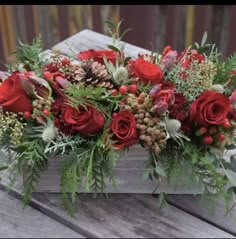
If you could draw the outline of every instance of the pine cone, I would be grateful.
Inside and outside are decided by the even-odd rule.
[[[112,80],[111,81],[111,77],[107,71],[105,67],[105,65],[103,65],[97,62],[89,61],[85,63],[77,70],[75,72],[74,80],[78,82],[78,84],[83,84],[104,87],[110,89],[114,88],[114,84]]]

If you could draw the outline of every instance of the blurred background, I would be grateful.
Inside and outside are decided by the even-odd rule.
[[[215,43],[222,54],[222,59],[228,56],[234,51],[236,51],[236,33],[235,29],[236,21],[236,5],[0,5],[0,69],[4,69],[4,62],[9,63],[15,60],[14,55],[10,54],[16,49],[18,36],[22,42],[30,43],[35,36],[42,35],[43,39],[43,48],[47,49],[70,36],[84,29],[90,29],[108,35],[107,26],[104,21],[109,19],[116,23],[124,18],[121,29],[123,31],[128,28],[133,28],[125,36],[123,40],[141,47],[160,52],[166,45],[170,45],[174,49],[180,51],[196,41],[200,42],[205,30],[208,34],[208,39],[207,43]]]

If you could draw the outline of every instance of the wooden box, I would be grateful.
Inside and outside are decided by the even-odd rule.
[[[143,148],[137,145],[130,148],[129,152],[118,160],[114,173],[115,178],[117,182],[117,188],[114,188],[111,184],[107,183],[107,193],[152,193],[156,186],[155,182],[148,179],[144,181],[143,178],[143,174],[145,170],[145,163],[149,153]],[[59,49],[64,55],[70,55],[72,51],[68,48],[68,44],[75,46],[78,51],[82,51],[90,49],[102,49],[107,48],[105,45],[111,43],[111,38],[107,36],[88,30],[83,30],[60,43],[54,46],[53,49]],[[37,188],[37,192],[60,192],[60,178],[59,171],[62,163],[62,159],[58,157],[59,158],[50,159],[48,169],[42,173],[40,182]],[[169,186],[166,181],[162,181],[155,193],[164,192],[170,194],[195,194],[196,192],[201,193],[196,188],[186,189],[182,186],[175,188]],[[134,58],[139,54],[151,54],[148,50],[126,43],[124,50],[125,54]],[[26,172],[23,176],[23,180],[26,178]],[[50,50],[48,50],[48,57],[50,54]]]
[[[143,180],[143,174],[145,170],[145,163],[148,156],[148,152],[145,149],[138,145],[130,147],[129,152],[122,156],[118,161],[114,171],[114,175],[117,183],[116,189],[110,182],[107,182],[107,193],[153,193],[156,186],[156,182],[149,179]],[[39,183],[36,192],[60,192],[60,175],[59,173],[61,165],[63,161],[60,157],[55,158],[51,158],[49,161],[48,169],[43,172]],[[189,190],[185,189],[180,186],[175,189],[169,186],[166,181],[163,180],[160,184],[158,188],[154,193],[164,192],[170,194],[192,194],[196,193],[196,189],[194,187]],[[23,176],[23,182],[27,174],[26,171]]]

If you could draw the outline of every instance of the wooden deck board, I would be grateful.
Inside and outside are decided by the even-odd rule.
[[[225,206],[223,201],[221,200],[216,200],[216,205],[214,213],[212,215],[209,211],[206,204],[201,199],[200,195],[192,196],[194,195],[168,195],[168,202],[177,207],[186,211],[215,225],[220,228],[225,230],[231,233],[236,236],[236,208],[233,209],[232,214],[232,218],[230,215],[224,216],[225,214]]]
[[[189,214],[170,205],[167,207],[161,210],[157,208],[157,201],[153,196],[140,194],[110,194],[107,200],[104,196],[93,199],[92,194],[88,195],[80,194],[76,202],[77,208],[77,212],[75,218],[69,218],[60,206],[60,195],[53,193],[48,194],[34,193],[33,198],[48,206],[51,210],[57,213],[71,223],[76,227],[78,226],[93,233],[97,237],[108,237],[117,238],[121,237],[134,238],[183,237],[209,237],[221,238],[219,237],[232,237],[231,235]]]
[[[75,232],[61,224],[51,218],[32,208],[28,206],[24,211],[22,208],[22,202],[7,194],[6,192],[0,191],[0,226],[0,238],[33,238],[37,237],[46,238],[63,238],[67,237],[74,238],[83,238],[83,236]]]

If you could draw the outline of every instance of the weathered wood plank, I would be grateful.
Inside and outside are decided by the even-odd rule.
[[[105,49],[107,44],[111,44],[112,41],[111,38],[102,34],[89,30],[86,29],[68,38],[64,41],[54,46],[53,49],[57,49],[61,50],[63,54],[71,55],[72,53],[71,51],[65,43],[66,42],[74,46],[79,51],[77,52],[82,51],[90,49]],[[143,48],[138,47],[128,43],[126,43],[124,50],[125,53],[130,56],[134,58],[137,57],[138,52],[139,53],[149,53],[151,52]]]
[[[60,206],[60,201],[59,194],[44,194],[34,193],[33,197],[42,203],[48,206],[49,209],[57,213],[59,217],[65,218],[65,220],[70,222],[75,227],[79,227],[94,233],[94,236],[108,238],[106,237],[119,238],[123,237],[132,238],[155,238],[159,237],[163,238],[174,237],[186,238],[199,237],[217,238],[224,237],[232,237],[231,235],[176,208],[172,206],[169,206],[160,210],[157,207],[157,202],[155,198],[149,195],[138,195],[122,194],[110,195],[107,200],[104,196],[93,199],[93,195],[79,195],[76,204],[78,209],[75,218],[69,218]]]
[[[228,38],[226,54],[226,56],[230,56],[232,53],[232,52],[236,50],[236,35],[234,31],[232,29],[236,28],[235,27],[236,19],[236,6],[234,5],[233,4],[231,11],[230,21],[228,34],[229,35]]]
[[[107,186],[106,191],[109,193],[153,193],[156,186],[156,182],[149,179],[143,181],[143,175],[145,171],[145,163],[148,157],[148,152],[144,149],[137,145],[135,145],[129,149],[128,153],[121,156],[121,157],[117,162],[117,164],[114,170],[114,176],[116,180],[117,184],[116,189],[107,179]],[[60,192],[60,169],[62,165],[62,161],[61,157],[55,157],[51,159],[50,158],[48,168],[42,174],[41,179],[37,188],[37,192]],[[175,189],[167,184],[166,180],[162,180],[154,194],[159,193],[163,191],[166,193],[177,194],[181,193],[192,194],[197,192],[196,187],[189,188],[185,188],[180,185]],[[79,192],[83,192],[84,188],[82,187]]]
[[[151,50],[152,46],[151,44],[155,43],[157,33],[156,32],[156,22],[159,21],[158,14],[158,10],[159,6],[157,5],[121,5],[120,8],[120,18],[125,20],[124,21],[121,26],[121,32],[125,32],[124,31],[129,28],[133,29],[124,36],[124,40],[127,41],[129,38],[129,42]]]
[[[236,236],[236,229],[235,225],[236,215],[236,208],[233,209],[232,213],[232,217],[229,215],[225,217],[225,205],[223,201],[219,200],[216,201],[216,205],[214,214],[211,214],[208,209],[206,204],[202,201],[201,200],[201,196],[197,195],[196,196],[188,195],[168,195],[168,202],[175,206],[188,212],[189,213],[207,221],[214,225],[215,225],[220,228],[227,231]]]
[[[26,31],[27,39],[28,44],[29,43],[33,42],[32,41],[36,36],[35,21],[34,14],[33,5],[25,5],[23,6],[24,10],[25,27]]]
[[[60,40],[63,40],[69,36],[69,19],[68,6],[66,5],[57,5],[58,13],[58,21],[60,32]]]
[[[1,200],[0,209],[0,219],[1,223],[0,230],[0,237],[3,238],[36,238],[34,237],[49,238],[83,238],[83,236],[75,232],[38,211],[30,207],[28,207],[23,211],[21,202],[13,197],[7,194],[6,192],[0,191],[0,202]]]
[[[93,5],[91,6],[92,10],[92,27],[94,31],[102,33],[102,21],[101,10],[101,6],[99,5]]]
[[[207,31],[209,34],[210,26],[210,21],[212,14],[212,5],[196,5],[195,9],[194,34],[194,41],[200,42],[205,31]]]
[[[183,6],[173,5],[167,5],[167,11],[166,9],[167,14],[166,25],[166,30],[165,43],[166,45],[170,45],[173,49],[177,49],[178,47],[179,26],[179,19],[180,21],[179,15],[180,17],[180,11]]]

